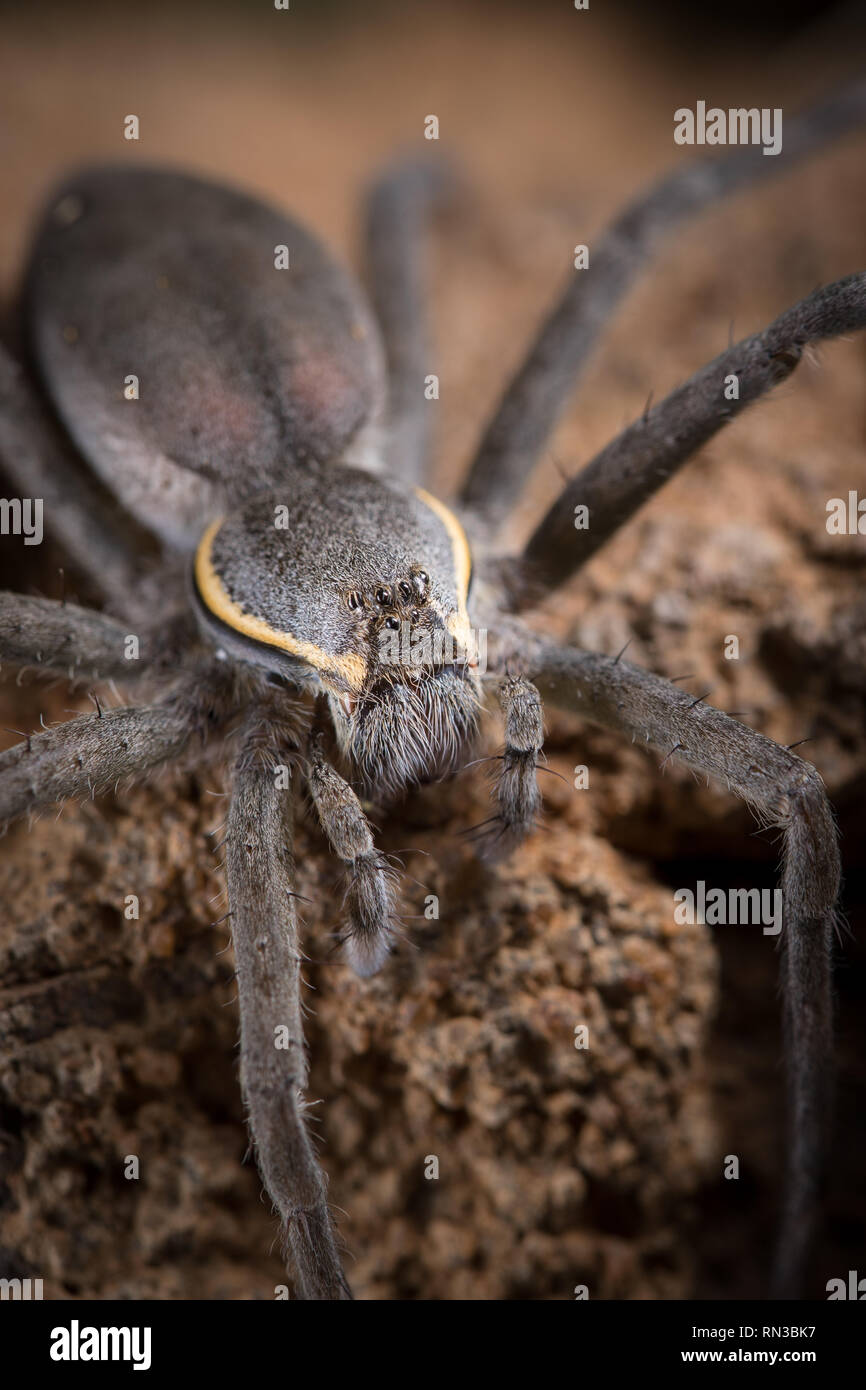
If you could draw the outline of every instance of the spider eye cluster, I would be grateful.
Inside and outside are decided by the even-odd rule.
[[[345,600],[348,608],[353,611],[371,608],[382,610],[399,609],[409,605],[422,605],[426,603],[429,595],[430,577],[424,569],[418,569],[393,584],[378,583],[368,594],[356,589],[346,593]],[[400,619],[390,615],[386,620],[386,626],[394,628],[399,627]]]

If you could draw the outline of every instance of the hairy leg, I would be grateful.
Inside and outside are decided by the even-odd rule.
[[[0,754],[0,825],[67,799],[99,795],[126,779],[138,777],[181,756],[195,735],[203,739],[219,724],[225,722],[233,707],[230,680],[223,668],[212,666],[186,678],[167,698],[155,705],[104,710],[71,719],[32,736]]]
[[[516,567],[504,563],[503,578],[516,604],[525,604],[566,581],[602,544],[712,436],[739,413],[792,373],[808,344],[866,327],[866,272],[857,273],[825,287],[789,309],[764,330],[739,342],[700,370],[660,404],[617,436],[570,482],[532,534]],[[588,507],[588,527],[575,529],[575,507],[579,504]],[[738,380],[738,398],[728,400],[725,388],[732,375]]]
[[[135,562],[135,551],[154,547],[152,538],[118,508],[75,457],[71,447],[51,418],[49,408],[27,380],[25,373],[4,348],[0,347],[0,467],[20,496],[43,500],[45,530],[56,536],[101,597],[110,600],[134,590],[141,577],[140,565]]]
[[[501,759],[501,769],[496,782],[498,813],[491,824],[489,842],[491,850],[507,854],[531,831],[541,805],[541,798],[537,781],[537,760],[543,745],[543,713],[540,695],[535,686],[524,677],[508,675],[501,681],[498,693],[505,720],[505,744]]]
[[[389,169],[371,189],[367,211],[366,255],[373,302],[385,341],[389,388],[389,436],[387,452],[389,470],[409,483],[424,482],[429,470],[431,404],[424,396],[424,379],[431,371],[431,351],[427,319],[423,248],[425,225],[432,211],[450,187],[451,179],[436,166],[419,160]]]
[[[394,908],[391,872],[384,854],[376,850],[370,827],[355,792],[323,757],[317,738],[310,741],[307,779],[311,795],[324,832],[333,852],[346,864],[348,879],[346,895],[347,922],[341,937],[348,962],[360,976],[370,976],[380,969],[388,955],[393,935],[391,923]]]
[[[232,930],[237,964],[241,1033],[241,1080],[261,1175],[281,1218],[283,1231],[294,1263],[301,1297],[308,1300],[337,1300],[351,1297],[342,1269],[328,1207],[325,1179],[314,1153],[303,1114],[307,1072],[301,1020],[301,960],[293,895],[293,795],[291,787],[278,788],[274,765],[289,761],[294,751],[276,748],[262,757],[260,730],[253,726],[245,740],[235,769],[228,823],[226,857]]]
[[[792,164],[866,121],[866,82],[860,81],[840,90],[820,106],[785,121],[784,149],[777,157],[765,158],[760,149],[743,146],[718,159],[709,158],[677,170],[625,209],[601,239],[591,246],[591,267],[584,272],[574,272],[514,377],[508,384],[477,451],[462,492],[462,502],[492,525],[504,519],[512,508],[533,466],[571,395],[582,367],[618,304],[663,236],[722,196],[767,175],[786,172]]]
[[[753,807],[763,822],[781,828],[784,838],[781,884],[783,897],[782,966],[788,1090],[788,1141],[781,1235],[775,1257],[773,1291],[776,1297],[798,1297],[812,1235],[821,1183],[834,1069],[832,1014],[832,946],[835,908],[840,884],[840,866],[835,825],[822,781],[815,768],[784,748],[653,674],[622,661],[580,651],[544,645],[527,633],[524,650],[533,651],[528,664],[542,693],[553,703],[678,758],[697,771],[714,776]]]
[[[130,630],[128,626],[99,612],[68,603],[0,591],[0,663],[20,667],[31,666],[47,671],[65,674],[72,682],[86,679],[97,681],[115,678],[129,679],[147,669],[149,652],[139,642],[136,658],[128,657]]]

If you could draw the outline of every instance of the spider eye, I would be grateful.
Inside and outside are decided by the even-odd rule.
[[[386,619],[385,626],[388,628],[395,630],[400,628],[400,620],[395,616],[391,616]]]
[[[351,610],[355,610],[363,606],[363,599],[360,593],[356,591],[351,591],[347,597],[347,605]]]
[[[392,603],[392,595],[390,590],[383,587],[377,588],[376,595],[375,595],[377,603],[383,606],[390,606]]]
[[[401,596],[406,602],[410,599],[413,591],[411,585],[405,581],[401,581],[398,587]]]
[[[413,577],[413,582],[416,590],[422,599],[426,594],[429,584],[429,574],[422,570],[415,573]]]

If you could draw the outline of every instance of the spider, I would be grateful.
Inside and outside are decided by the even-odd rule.
[[[125,783],[224,739],[231,761],[225,861],[239,992],[242,1087],[260,1173],[279,1218],[300,1298],[350,1298],[323,1176],[303,1117],[306,1068],[300,1005],[301,967],[291,828],[301,782],[347,878],[340,939],[349,962],[362,976],[382,968],[394,940],[395,888],[388,859],[376,848],[362,797],[385,803],[411,784],[447,775],[466,760],[486,692],[497,690],[506,729],[491,820],[482,829],[492,853],[504,853],[532,830],[541,806],[536,774],[543,741],[542,696],[717,779],[784,834],[782,968],[788,1064],[790,1146],[773,1291],[796,1297],[812,1232],[824,1143],[825,1088],[832,1070],[831,941],[840,869],[833,819],[819,773],[799,756],[625,659],[556,645],[519,616],[566,581],[717,429],[792,373],[807,345],[866,326],[866,272],[817,290],[758,333],[732,346],[615,438],[565,488],[518,555],[501,554],[495,538],[564,407],[601,328],[662,235],[721,195],[783,164],[742,148],[680,169],[629,206],[592,251],[592,269],[571,278],[488,425],[458,498],[447,505],[428,492],[427,336],[423,303],[423,226],[450,184],[432,162],[395,165],[371,189],[366,237],[374,317],[359,287],[298,224],[246,195],[175,171],[121,167],[79,171],[50,200],[31,252],[23,294],[24,324],[38,384],[4,351],[0,357],[0,455],[20,493],[44,498],[50,528],[105,602],[103,610],[8,593],[0,595],[0,660],[80,680],[121,681],[154,694],[133,706],[102,708],[29,736],[0,756],[0,823]],[[786,123],[784,162],[809,154],[866,115],[866,88],[859,86]],[[489,663],[479,660],[478,633],[489,634]]]

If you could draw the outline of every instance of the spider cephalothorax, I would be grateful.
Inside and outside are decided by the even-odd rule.
[[[241,1022],[241,1079],[262,1176],[282,1221],[302,1298],[348,1297],[322,1173],[303,1121],[304,1061],[292,844],[296,781],[303,777],[327,839],[347,871],[342,937],[355,970],[368,975],[383,965],[393,938],[392,872],[376,846],[358,792],[381,798],[453,768],[474,736],[483,685],[495,685],[505,721],[494,814],[487,830],[501,850],[531,830],[540,803],[535,774],[542,743],[541,694],[723,783],[784,832],[782,952],[791,1135],[775,1290],[792,1295],[800,1285],[819,1188],[832,1043],[830,949],[840,869],[832,816],[819,774],[795,754],[619,656],[591,654],[552,642],[521,621],[519,612],[566,580],[696,449],[735,414],[793,372],[807,344],[866,326],[866,274],[853,274],[810,295],[762,331],[732,346],[613,441],[569,483],[516,558],[495,553],[496,524],[511,509],[600,329],[658,235],[723,191],[790,164],[866,114],[862,85],[786,125],[784,153],[770,162],[748,149],[682,169],[630,207],[567,287],[490,422],[458,500],[447,507],[425,490],[428,373],[416,232],[423,212],[445,183],[428,165],[397,169],[373,190],[367,242],[379,327],[358,286],[300,226],[250,197],[172,171],[108,169],[81,172],[54,196],[37,234],[26,279],[25,326],[43,388],[90,469],[82,470],[28,379],[0,353],[0,454],[23,496],[41,490],[48,525],[105,599],[106,613],[40,599],[0,594],[0,661],[94,679],[164,687],[158,701],[86,715],[29,737],[0,757],[0,823],[104,789],[198,751],[200,741],[231,734],[235,741],[225,845]],[[459,510],[479,538],[479,596],[470,598],[472,564]],[[490,663],[479,660],[476,622],[491,630]],[[393,403],[382,457],[385,360]],[[590,528],[574,529],[577,507],[591,515]]]
[[[324,466],[290,473],[281,492],[258,494],[234,514],[209,525],[196,553],[193,592],[206,629],[239,658],[279,671],[296,685],[326,694],[340,748],[351,770],[366,790],[386,796],[454,769],[476,727],[481,692],[467,609],[471,562],[465,532],[454,514],[422,489],[408,490],[354,468]]]

